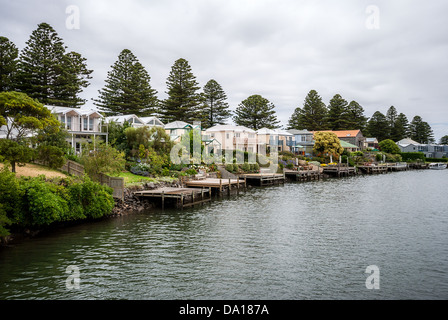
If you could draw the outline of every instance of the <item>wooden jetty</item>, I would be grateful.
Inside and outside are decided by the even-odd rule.
[[[246,183],[252,185],[261,186],[277,184],[284,183],[285,181],[285,175],[283,174],[261,173],[257,173],[259,174],[246,174],[242,175],[246,181]]]
[[[134,192],[134,195],[138,197],[143,197],[146,199],[161,199],[161,204],[163,210],[166,203],[174,203],[178,208],[182,208],[199,204],[206,202],[211,201],[211,188],[178,188],[166,187],[158,189],[150,190],[146,190]]]
[[[384,165],[377,166],[375,165],[366,165],[362,166],[359,166],[357,167],[361,173],[366,174],[380,174],[387,173],[388,171],[388,166]]]
[[[222,195],[225,192],[230,193],[232,189],[238,192],[242,189],[246,189],[246,179],[240,179],[238,176],[237,179],[230,179],[208,178],[200,180],[191,180],[185,182],[186,187],[195,188],[210,188],[213,193]]]
[[[287,178],[294,181],[305,181],[320,180],[322,177],[322,173],[319,172],[319,170],[285,170],[284,173],[286,178]]]
[[[336,165],[332,166],[328,166],[323,168],[323,173],[334,177],[338,177],[351,176],[357,174],[357,170],[355,167],[351,167],[344,165]]]

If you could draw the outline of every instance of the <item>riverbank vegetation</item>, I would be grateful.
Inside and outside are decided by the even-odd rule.
[[[95,182],[86,176],[82,178],[74,178],[70,177],[49,179],[42,175],[37,177],[17,177],[15,173],[11,172],[9,166],[4,166],[0,171],[0,236],[4,237],[9,234],[9,230],[37,229],[47,227],[56,223],[99,218],[106,216],[111,213],[115,204],[112,195],[112,189],[108,187]]]

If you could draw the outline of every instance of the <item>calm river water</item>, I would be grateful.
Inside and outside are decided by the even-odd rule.
[[[246,299],[251,300],[272,299],[276,300],[317,299],[448,299],[448,170],[440,171],[422,170],[301,183],[288,183],[284,185],[251,189],[241,195],[214,201],[201,207],[152,213],[142,213],[66,228],[0,249],[0,299]],[[379,289],[368,289],[366,267],[376,265],[379,270]],[[79,288],[73,288],[74,281],[66,281],[70,275],[79,277]],[[66,273],[68,266],[79,273]]]

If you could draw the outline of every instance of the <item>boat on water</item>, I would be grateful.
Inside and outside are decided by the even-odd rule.
[[[436,170],[440,170],[445,169],[447,168],[447,164],[445,163],[430,163],[429,166],[430,169]]]

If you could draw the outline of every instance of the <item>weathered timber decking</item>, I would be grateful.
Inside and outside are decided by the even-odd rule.
[[[283,174],[261,173],[257,174],[247,174],[241,175],[246,179],[246,183],[248,184],[261,186],[268,185],[284,183],[285,179],[285,175]]]
[[[341,166],[329,166],[323,168],[323,173],[326,174],[333,176],[341,177],[342,176],[349,176],[354,175],[358,172],[357,171],[355,167]]]
[[[285,170],[284,173],[286,178],[287,178],[294,181],[305,181],[320,180],[322,177],[322,173],[321,173],[317,170],[298,170],[300,171],[292,170]]]
[[[138,197],[151,198],[161,199],[162,209],[164,209],[166,199],[167,200],[173,200],[177,206],[181,208],[198,204],[206,202],[211,201],[211,188],[172,188],[166,187],[162,188],[153,190],[147,190],[134,192],[134,195]]]
[[[192,188],[209,188],[216,193],[222,194],[226,190],[229,194],[232,189],[239,191],[239,189],[246,188],[246,183],[245,179],[239,179],[239,177],[236,179],[227,179],[209,178],[201,180],[193,180],[185,182],[185,186]]]

